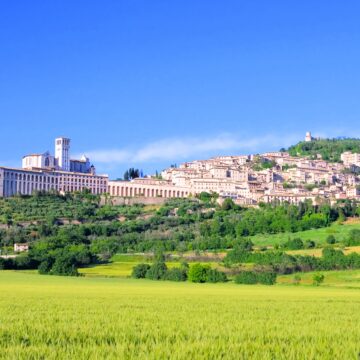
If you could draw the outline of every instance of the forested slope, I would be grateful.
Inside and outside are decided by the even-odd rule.
[[[342,152],[349,151],[356,153],[360,153],[360,139],[354,138],[346,138],[344,139],[324,139],[316,140],[309,142],[304,141],[290,147],[286,150],[293,156],[309,156],[315,159],[319,153],[323,159],[332,162],[339,162],[341,161],[340,157]]]

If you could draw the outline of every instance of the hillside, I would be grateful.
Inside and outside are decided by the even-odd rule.
[[[360,153],[360,139],[354,138],[347,138],[343,139],[324,139],[316,140],[309,142],[304,141],[290,147],[287,150],[291,156],[309,156],[315,159],[319,153],[322,157],[322,159],[333,162],[339,162],[341,161],[340,157],[342,152],[348,151]]]
[[[0,200],[0,241],[1,255],[13,254],[13,243],[28,243],[30,247],[29,253],[13,259],[1,260],[0,267],[7,269],[38,269],[42,273],[48,273],[62,275],[77,275],[79,267],[105,262],[117,253],[152,253],[156,251],[184,253],[190,251],[198,252],[207,250],[220,251],[231,249],[243,244],[249,249],[254,245],[280,247],[279,251],[312,248],[321,245],[329,234],[335,235],[336,242],[349,246],[358,245],[357,225],[349,226],[346,232],[336,224],[350,217],[359,217],[360,209],[355,202],[339,203],[332,207],[328,205],[314,206],[310,203],[303,203],[297,206],[287,204],[279,205],[263,205],[258,208],[244,208],[234,204],[229,198],[220,206],[210,197],[202,201],[198,199],[170,199],[160,207],[138,205],[128,206],[100,205],[100,198],[86,193],[78,193],[65,195],[40,193],[30,197],[18,197]],[[324,230],[320,238],[314,233],[315,229]],[[247,258],[248,263],[254,259]]]
[[[46,194],[0,199],[0,246],[12,246],[14,242],[36,242],[51,237],[75,237],[79,243],[87,243],[97,248],[101,252],[103,247],[114,249],[121,252],[140,252],[149,251],[161,245],[166,251],[212,250],[231,248],[238,238],[262,236],[270,238],[276,234],[283,234],[285,242],[289,233],[295,233],[320,228],[326,228],[338,219],[359,215],[359,210],[354,203],[339,204],[331,208],[327,205],[313,207],[310,203],[299,206],[287,205],[263,205],[258,208],[244,208],[236,205],[229,199],[221,206],[217,205],[211,197],[205,201],[194,199],[171,199],[161,206],[126,205],[116,206],[110,205],[100,206],[99,197],[84,193],[66,194],[68,195]],[[254,238],[254,244],[272,245]],[[273,244],[280,242],[276,239]]]

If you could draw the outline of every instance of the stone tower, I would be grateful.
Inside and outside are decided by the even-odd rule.
[[[311,142],[312,140],[311,132],[306,132],[305,141],[306,142]]]
[[[55,156],[59,170],[66,171],[70,171],[70,138],[60,137],[55,139]]]

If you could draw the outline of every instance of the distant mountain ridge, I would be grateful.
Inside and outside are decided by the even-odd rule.
[[[339,138],[327,139],[315,139],[311,141],[302,141],[295,145],[290,146],[286,151],[292,156],[309,156],[314,159],[318,158],[318,154],[320,154],[322,159],[327,161],[334,162],[341,162],[341,157],[340,159],[342,153],[348,151],[355,153],[360,153],[360,138],[351,138],[337,137]]]

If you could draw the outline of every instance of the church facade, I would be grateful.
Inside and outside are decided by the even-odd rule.
[[[78,160],[74,160],[70,159],[70,139],[61,137],[55,140],[55,157],[48,152],[40,154],[31,154],[23,157],[21,169],[5,167],[0,167],[0,197],[7,197],[17,195],[30,195],[36,191],[48,191],[53,190],[63,193],[68,192],[81,191],[88,188],[94,194],[101,194],[107,192],[108,186],[108,176],[104,175],[97,175],[94,167],[85,155]]]

